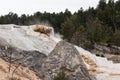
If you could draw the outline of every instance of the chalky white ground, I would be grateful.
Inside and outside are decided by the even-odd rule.
[[[31,50],[29,51],[35,50],[39,51],[46,54],[46,55],[51,52],[54,48],[56,44],[56,43],[60,40],[54,37],[53,38],[53,33],[50,37],[52,38],[44,38],[44,36],[40,36],[40,33],[35,32],[33,29],[35,26],[36,25],[28,26],[20,26],[14,25],[10,24],[12,25],[0,25],[0,38],[2,38],[7,42],[14,47],[16,47],[23,50],[28,50],[26,51]]]
[[[87,51],[82,48],[75,46],[78,51],[80,54],[80,55],[84,55],[90,59],[94,61],[97,66],[98,67],[93,67],[90,65],[86,63],[85,63],[88,69],[92,68],[90,67],[95,68],[92,70],[97,70],[93,72],[93,74],[94,72],[97,78],[97,80],[120,80],[120,63],[113,63],[112,61],[108,61],[105,57],[98,57],[92,54],[88,51]]]

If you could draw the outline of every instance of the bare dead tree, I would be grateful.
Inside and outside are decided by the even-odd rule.
[[[18,69],[21,64],[20,62],[18,65],[17,64],[13,70],[10,69],[14,68],[12,66],[13,64],[11,63],[14,63],[19,60],[24,59],[25,59],[25,55],[23,58],[15,59],[13,58],[13,54],[15,51],[13,47],[9,46],[2,46],[1,48],[3,49],[0,49],[0,54],[2,58],[3,56],[5,60],[9,62],[8,68],[8,72],[9,76],[8,74],[8,79],[11,80],[11,78],[14,78],[15,71]]]

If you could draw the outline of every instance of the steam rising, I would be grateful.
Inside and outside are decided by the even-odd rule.
[[[51,30],[50,36],[54,41],[58,42],[62,40],[62,35],[58,34],[60,33],[55,33],[54,28],[52,27],[50,27],[52,31]]]
[[[54,35],[50,35],[50,36],[54,41],[58,42],[62,40],[62,36],[58,33],[54,33]]]

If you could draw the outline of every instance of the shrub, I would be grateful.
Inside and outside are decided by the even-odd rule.
[[[65,74],[66,73],[62,71],[58,73],[57,76],[55,76],[53,80],[69,80],[68,76]]]
[[[8,78],[8,77],[4,80],[22,80],[20,78],[14,77],[12,77]]]
[[[100,54],[96,54],[96,56],[100,56]]]
[[[101,57],[105,57],[102,53],[101,56]]]

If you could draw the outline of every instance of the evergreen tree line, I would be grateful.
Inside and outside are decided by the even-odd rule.
[[[25,25],[29,25],[36,24],[40,22],[43,23],[47,23],[52,25],[50,26],[53,26],[56,32],[60,32],[63,36],[64,39],[79,46],[81,46],[87,49],[89,49],[94,48],[90,45],[94,45],[96,43],[104,43],[110,45],[108,46],[113,45],[120,46],[120,0],[114,2],[114,0],[109,0],[107,3],[106,0],[100,0],[99,3],[96,8],[90,7],[86,10],[83,10],[83,8],[81,8],[76,12],[72,14],[67,8],[65,11],[66,12],[54,13],[50,13],[46,12],[42,13],[41,12],[37,12],[32,15],[28,15],[22,14],[24,15],[19,16],[15,13],[10,12],[9,14],[2,16],[0,16],[0,24],[10,24]]]
[[[71,12],[67,9],[66,8],[65,12],[55,13],[50,13],[46,12],[42,13],[41,12],[37,12],[32,15],[29,15],[23,14],[20,16],[18,16],[18,14],[11,12],[10,12],[6,15],[1,15],[0,18],[0,24],[11,24],[22,25],[26,25],[41,24],[47,24],[54,27],[57,32],[61,29],[60,28],[61,23],[63,23],[64,22],[66,18],[71,16]]]
[[[107,44],[109,46],[113,45],[118,46],[120,46],[120,0],[114,2],[114,0],[109,0],[107,3],[106,0],[100,0],[98,5],[97,8],[90,7],[89,9],[84,11],[82,8],[75,13],[69,18],[66,19],[61,25],[61,32],[64,36],[64,38],[68,41],[73,43],[79,46],[81,46],[87,49],[93,49],[94,47],[93,45],[97,43],[98,44]]]

